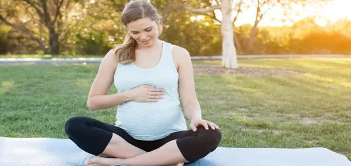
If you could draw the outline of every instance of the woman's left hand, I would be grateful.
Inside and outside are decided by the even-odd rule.
[[[212,130],[219,129],[219,128],[215,123],[202,119],[192,119],[190,124],[190,128],[195,132],[196,131],[198,126],[202,125],[207,130],[208,130],[210,126]]]

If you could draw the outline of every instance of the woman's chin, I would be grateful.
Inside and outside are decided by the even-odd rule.
[[[149,41],[145,43],[143,42],[139,42],[140,45],[147,47],[152,46],[154,42],[151,38]]]

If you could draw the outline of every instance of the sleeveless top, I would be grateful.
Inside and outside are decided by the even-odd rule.
[[[122,128],[135,139],[140,140],[149,141],[161,139],[177,131],[187,130],[186,122],[184,118],[184,115],[180,106],[180,100],[178,90],[178,80],[179,76],[173,61],[172,52],[173,45],[162,40],[162,53],[159,62],[155,67],[146,69],[140,68],[133,63],[124,65],[122,64],[118,64],[114,77],[114,84],[118,91],[118,93],[135,88],[137,86],[146,84],[154,86],[158,88],[164,89],[164,93],[163,98],[156,102],[145,102],[129,101],[118,105],[115,126]]]

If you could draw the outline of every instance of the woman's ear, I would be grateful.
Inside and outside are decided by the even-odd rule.
[[[157,35],[160,36],[161,35],[163,31],[163,27],[162,22],[160,17],[157,22],[158,30],[159,34]]]
[[[160,24],[158,24],[158,32],[159,32],[158,36],[160,36],[162,34],[163,30],[163,26]]]

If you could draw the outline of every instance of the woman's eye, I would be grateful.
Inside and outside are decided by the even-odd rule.
[[[138,32],[131,32],[134,34],[138,34]]]
[[[149,29],[144,30],[147,32],[149,32],[153,29],[151,28]]]

